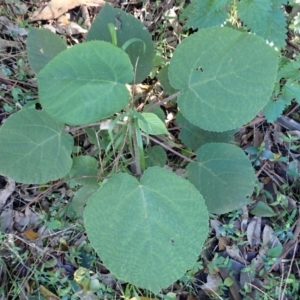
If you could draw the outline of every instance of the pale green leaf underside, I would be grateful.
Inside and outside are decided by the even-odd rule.
[[[71,177],[72,181],[78,184],[85,185],[97,184],[98,162],[96,159],[90,156],[78,156],[73,158],[73,162],[72,167],[70,171],[65,178],[70,179]]]
[[[28,36],[26,41],[26,45],[29,63],[33,70],[37,73],[44,68],[46,64],[50,61],[58,54],[67,48],[65,41],[60,37],[49,30],[42,28],[37,29],[37,28],[32,27],[29,29]]]
[[[154,135],[167,134],[168,134],[168,130],[167,130],[165,125],[157,115],[153,113],[142,113],[142,115],[144,119],[147,123],[143,122],[142,119],[138,119],[138,123],[141,129],[142,130],[148,134]]]
[[[138,19],[120,9],[114,8],[110,5],[106,4],[93,23],[87,35],[86,39],[87,41],[96,40],[103,40],[108,42],[112,42],[112,39],[108,29],[108,24],[111,23],[116,25],[116,17],[120,22],[119,27],[116,31],[117,41],[118,47],[122,47],[127,42],[132,39],[136,40],[128,46],[125,51],[130,58],[134,70],[136,70],[135,79],[135,83],[142,82],[150,73],[153,67],[153,61],[155,53],[154,50],[154,45],[150,33]],[[144,52],[145,45],[146,47]]]
[[[228,28],[219,28],[215,27],[201,30],[185,39],[176,49],[170,63],[169,72],[169,78],[173,87],[182,90],[177,101],[180,109],[185,118],[193,124],[206,130],[219,132],[238,128],[252,119],[266,104],[272,93],[277,71],[277,54],[262,38]]]
[[[167,160],[167,156],[166,152],[163,147],[159,146],[154,146],[146,150],[145,159],[147,167],[151,167],[156,166],[163,167],[166,163]]]
[[[124,84],[132,81],[133,77],[133,71],[131,63],[126,53],[118,48],[109,43],[101,41],[95,41],[77,45],[70,49],[64,51],[58,55],[50,62],[46,66],[37,76],[40,100],[43,107],[49,115],[65,123],[72,125],[79,125],[91,123],[110,116],[123,108],[129,100],[129,93]]]
[[[85,185],[80,188],[76,193],[71,202],[68,206],[66,211],[68,216],[72,219],[75,219],[83,217],[84,206],[85,206],[89,198],[99,189],[99,185],[95,184],[93,185]]]
[[[170,83],[168,75],[169,65],[163,67],[160,71],[158,75],[158,79],[161,84],[163,87],[164,94],[169,95],[173,94],[177,92],[177,90],[172,87]]]
[[[176,120],[182,127],[180,131],[179,136],[180,140],[189,148],[195,151],[196,150],[203,145],[207,143],[216,142],[221,142],[225,143],[233,141],[234,135],[237,130],[233,130],[221,132],[213,132],[204,130],[192,124],[187,120],[183,116],[180,112],[176,116]]]
[[[145,171],[139,183],[133,176],[122,173],[113,176],[91,197],[87,204],[84,214],[84,222],[89,239],[104,263],[108,268],[118,279],[126,281],[143,288],[150,290],[156,294],[162,288],[172,283],[185,273],[197,259],[208,232],[208,214],[203,198],[191,183],[160,167],[152,167]],[[177,263],[171,264],[172,260]]]
[[[54,120],[43,111],[38,111],[34,109],[26,109],[14,114],[3,124],[0,130],[0,173],[13,179],[18,182],[39,184],[58,179],[68,173],[72,165],[72,161],[70,156],[73,148],[73,140],[71,136],[65,133],[63,124]]]
[[[218,143],[210,143],[203,146],[197,150],[197,162],[190,163],[187,168],[188,174],[188,180],[193,183],[203,196],[210,213],[221,214],[236,210],[249,203],[247,196],[251,196],[254,188],[255,176],[253,169],[249,160],[243,151],[234,145]]]

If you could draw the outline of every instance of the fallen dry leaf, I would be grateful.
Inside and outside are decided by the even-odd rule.
[[[13,222],[13,214],[12,203],[10,203],[10,205],[5,208],[2,212],[0,216],[0,230],[1,232],[10,233],[12,232]]]
[[[63,0],[65,1],[57,0],[53,0],[48,3],[49,4],[42,6],[38,11],[34,12],[30,19],[32,20],[30,21],[45,20],[49,20],[58,18],[69,10],[81,5],[94,6],[104,6],[105,2],[104,0]]]
[[[25,235],[27,239],[32,240],[36,240],[39,236],[39,234],[33,230],[31,229],[24,231],[24,235]]]
[[[0,29],[1,33],[5,33],[10,35],[13,33],[21,36],[25,36],[29,33],[24,28],[20,28],[12,23],[6,16],[1,16],[0,19]]]
[[[261,233],[261,217],[259,217],[255,216],[251,221],[248,226],[247,231],[247,239],[251,247],[253,247],[258,246],[261,242],[261,237],[260,239]]]
[[[202,289],[209,295],[217,292],[221,286],[222,285],[222,281],[221,277],[217,274],[208,274],[207,279],[207,283],[203,283],[205,284],[198,286]]]
[[[11,180],[12,179],[7,178],[7,183],[4,189],[0,190],[0,209],[1,209],[5,206],[6,202],[10,195],[14,192],[15,188],[15,181]]]

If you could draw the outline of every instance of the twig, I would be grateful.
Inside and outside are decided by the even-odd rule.
[[[104,122],[102,121],[98,122],[92,123],[89,124],[76,127],[74,127],[68,130],[66,130],[66,132],[71,133],[73,133],[81,129],[87,128],[90,127],[99,126]]]
[[[193,160],[187,157],[176,151],[170,147],[161,142],[155,138],[151,136],[149,136],[149,139],[156,143],[160,145],[164,148],[178,156],[189,162],[194,162]],[[146,136],[144,133],[143,136]]]
[[[180,93],[181,92],[178,92],[166,98],[165,99],[158,102],[154,104],[145,110],[145,112],[151,111],[152,110],[156,107],[166,103],[171,100],[175,99]]]
[[[289,276],[289,275],[291,272],[292,267],[294,259],[295,259],[296,249],[297,249],[296,244],[295,246],[292,259],[290,264],[289,269],[287,275],[287,279]],[[280,293],[278,299],[281,300],[285,299],[284,298],[285,291],[287,286],[287,280],[286,280],[283,291],[282,292],[281,296],[280,298]]]
[[[298,236],[299,238],[300,230],[300,217],[299,215],[297,222],[296,228],[293,235],[294,236],[293,240],[291,240],[285,245],[283,251],[282,249],[282,253],[280,256],[278,260],[278,262],[274,263],[269,270],[270,273],[281,261],[289,252],[299,241]]]

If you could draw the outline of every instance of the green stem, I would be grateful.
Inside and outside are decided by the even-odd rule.
[[[133,146],[134,150],[134,158],[136,166],[136,174],[139,178],[142,174],[142,171],[140,161],[140,154],[137,139],[136,126],[134,122],[131,123],[132,129]]]

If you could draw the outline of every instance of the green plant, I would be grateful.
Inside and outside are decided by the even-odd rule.
[[[151,149],[150,140],[157,141],[152,135],[168,135],[168,130],[160,117],[153,112],[138,112],[134,104],[135,95],[129,92],[128,85],[142,82],[153,69],[154,48],[150,35],[138,20],[122,11],[106,5],[100,13],[87,35],[87,42],[68,49],[64,41],[46,30],[30,29],[27,45],[30,64],[37,74],[40,103],[43,109],[25,108],[11,116],[0,129],[0,173],[23,183],[44,183],[62,178],[82,186],[77,193],[77,206],[73,207],[73,213],[80,215],[84,207],[84,224],[91,243],[105,264],[116,277],[156,293],[183,275],[195,262],[208,233],[208,213],[226,213],[250,203],[248,197],[254,189],[255,175],[250,161],[240,148],[226,143],[237,128],[251,120],[267,103],[272,93],[278,68],[278,53],[260,37],[226,27],[222,28],[214,27],[200,30],[185,39],[175,50],[168,68],[168,79],[172,87],[179,92],[167,98],[164,102],[176,98],[182,117],[181,126],[192,132],[197,127],[196,135],[206,136],[199,146],[186,138],[190,148],[195,150],[197,157],[195,161],[183,156],[187,163],[188,181],[159,166],[148,167],[147,158],[151,157],[151,163],[164,165],[155,158],[162,148]],[[97,150],[94,156],[82,155],[71,157],[74,145],[72,134],[82,130],[89,130],[88,136],[93,138]],[[171,149],[166,144],[160,143],[165,149]],[[130,164],[132,172],[125,168]],[[174,266],[168,261],[177,261]]]

